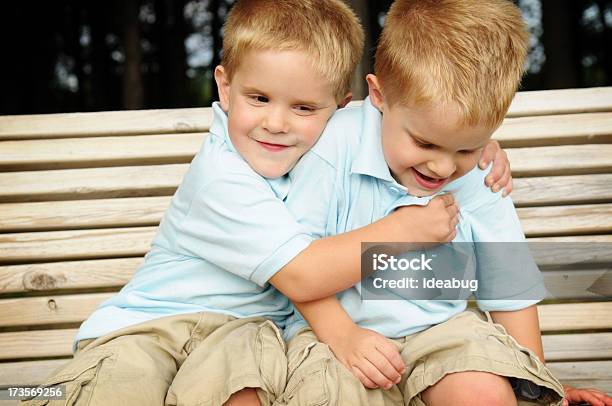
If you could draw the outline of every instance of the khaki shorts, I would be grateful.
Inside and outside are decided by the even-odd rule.
[[[418,333],[399,339],[393,339],[399,349],[407,370],[399,384],[388,391],[380,389],[373,390],[367,389],[336,359],[326,345],[318,342],[310,329],[303,329],[288,342],[289,378],[285,392],[279,399],[279,403],[290,405],[401,405],[420,406],[424,405],[420,397],[421,392],[440,381],[446,374],[465,371],[482,371],[510,378],[515,383],[533,382],[540,387],[541,395],[536,401],[518,398],[518,405],[558,405],[562,403],[563,389],[560,383],[532,352],[521,346],[507,333],[503,327],[488,320],[484,314],[476,311],[468,310],[457,315],[445,322]]]
[[[271,405],[284,390],[287,377],[287,362],[284,343],[280,332],[273,322],[260,317],[239,319],[221,314],[202,312],[161,318],[125,328],[99,338],[79,342],[77,351],[73,359],[49,377],[43,386],[65,385],[66,400],[30,400],[28,405],[199,405],[220,406],[234,393],[246,387],[256,388],[262,405]]]

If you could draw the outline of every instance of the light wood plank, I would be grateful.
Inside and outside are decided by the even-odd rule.
[[[612,301],[606,302],[582,303],[568,303],[539,305],[538,310],[540,321],[541,331],[585,330],[596,329],[608,329],[612,328]]]
[[[21,362],[16,362],[0,363],[0,388],[5,388],[11,386],[33,386],[40,385],[54,371],[67,363],[71,359],[57,359],[55,360],[29,361]]]
[[[19,265],[0,266],[0,293],[21,293],[25,292],[76,289],[107,288],[118,288],[127,283],[135,271],[144,261],[142,257],[125,258],[98,260],[72,261]]]
[[[548,238],[530,238],[528,241],[530,251],[538,265],[547,269],[558,269],[561,265],[565,268],[581,269],[585,269],[587,266],[591,268],[597,264],[605,268],[612,265],[612,235],[592,236],[586,235],[581,238],[578,236],[572,236],[573,241],[552,241]]]
[[[587,361],[585,362],[551,362],[548,365],[556,376],[560,377],[563,383],[569,384],[580,387],[595,387],[612,394],[612,378],[609,371],[612,370],[612,361]],[[41,384],[54,371],[71,360],[69,359],[51,360],[1,363],[0,364],[0,388],[5,388],[9,386],[32,386]]]
[[[527,147],[551,145],[608,143],[612,142],[612,113],[606,112],[604,113],[574,114],[564,115],[538,116],[509,118],[505,119],[501,127],[493,134],[493,138],[499,141],[504,148],[517,147]]]
[[[158,225],[165,211],[170,204],[171,196],[163,196],[159,197],[127,198],[86,200],[45,202],[17,203],[0,204],[0,232],[13,232],[74,229],[79,228],[91,228],[142,226]]]
[[[187,134],[127,136],[115,137],[78,138],[43,140],[13,141],[0,142],[0,170],[7,171],[17,171],[49,169],[124,166],[181,163],[189,163],[200,148],[206,134],[200,133]]]
[[[588,112],[593,112],[612,111],[612,87],[600,87],[596,88],[570,89],[518,92],[512,102],[507,115],[511,117],[522,116],[583,113]]]
[[[12,202],[85,199],[172,195],[188,169],[189,164],[175,164],[173,165],[159,165],[107,168],[54,170],[0,173],[0,202]]]
[[[0,333],[0,360],[45,357],[72,356],[72,341],[78,330],[79,329],[58,329],[56,330],[41,330],[18,332]]]
[[[212,108],[187,108],[185,109],[171,109],[116,111],[105,112],[4,116],[0,116],[0,140],[35,139],[103,136],[145,134],[183,133],[192,132],[207,132],[212,121]]]
[[[604,234],[612,231],[612,204],[604,204],[565,206],[537,207],[519,208],[517,211],[524,231],[527,236],[538,236],[572,234],[595,234],[599,233]]]
[[[164,211],[169,205],[170,196],[162,197],[128,198],[41,202],[10,203],[0,204],[0,231],[7,232],[109,227],[140,226],[155,225],[159,223]],[[612,174],[602,174],[598,175],[583,175],[562,177],[520,178],[515,180],[515,189],[512,195],[513,200],[517,206],[562,203],[568,204],[587,203],[612,200]]]
[[[612,333],[595,333],[591,334],[570,334],[548,335],[541,336],[544,347],[545,359],[548,361],[588,360],[592,360],[612,358]]]
[[[585,174],[612,172],[612,144],[590,145],[568,145],[548,147],[514,148],[506,150],[511,164],[513,176],[524,177],[549,175],[553,176]]]
[[[13,326],[26,326],[47,325],[67,323],[79,323],[85,320],[98,306],[103,301],[111,297],[114,293],[97,293],[93,294],[65,295],[8,299],[4,299],[0,300],[0,327]]]
[[[598,174],[567,176],[558,176],[523,178],[515,178],[513,181],[513,191],[511,195],[513,202],[518,206],[578,204],[583,204],[612,201],[612,174],[607,173],[605,174]]]
[[[569,299],[592,300],[612,300],[612,268],[604,269],[575,269],[553,270],[543,272],[544,282],[549,293],[547,298],[565,300]]]
[[[571,362],[552,362],[547,365],[555,376],[563,383],[576,387],[581,387],[586,388],[590,387],[599,389],[608,394],[612,394],[612,361],[607,360],[603,361]]]
[[[156,227],[136,227],[132,228],[83,230],[29,233],[0,234],[0,264],[49,261],[56,260],[70,260],[104,258],[133,257],[143,255],[148,251],[156,231]]]

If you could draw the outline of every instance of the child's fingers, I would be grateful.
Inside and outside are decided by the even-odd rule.
[[[387,342],[382,343],[376,347],[393,367],[397,372],[400,376],[398,377],[401,378],[401,376],[406,370],[404,361],[401,356],[399,352],[398,348],[391,343]],[[393,382],[397,383],[396,381]]]
[[[446,207],[451,206],[455,204],[455,200],[452,194],[448,193],[446,193],[435,197],[434,199],[438,199],[442,200],[442,201]]]
[[[511,171],[509,166],[506,166],[504,171],[500,178],[496,180],[495,181],[491,188],[494,193],[496,193],[500,190],[506,186],[511,178]]]
[[[386,388],[390,387],[393,383],[386,377],[367,359],[363,358],[360,362],[356,364],[356,365],[365,376],[375,383],[378,387],[382,388]]]
[[[378,388],[378,387],[375,383],[362,373],[360,369],[356,367],[351,367],[351,369],[350,369],[354,376],[356,376],[363,385],[367,388],[374,389]]]
[[[513,189],[513,178],[511,177],[508,183],[509,184],[505,186],[502,195],[504,197],[508,196],[512,191]]]
[[[380,352],[376,348],[370,353],[366,354],[366,359],[385,377],[386,381],[379,385],[384,388],[387,388],[398,382],[401,377],[401,375],[395,368],[391,362]]]

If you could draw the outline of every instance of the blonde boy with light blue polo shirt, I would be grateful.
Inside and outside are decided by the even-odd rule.
[[[486,242],[522,243],[525,239],[511,199],[490,193],[482,184],[487,172],[476,167],[479,153],[503,119],[522,75],[527,47],[527,36],[519,9],[506,0],[468,1],[396,0],[387,15],[376,57],[376,75],[367,75],[370,97],[359,107],[341,109],[332,117],[319,141],[294,167],[295,184],[313,203],[328,201],[329,212],[323,217],[317,210],[307,211],[302,200],[289,195],[287,205],[313,234],[328,236],[365,226],[406,205],[422,206],[441,193],[452,193],[460,206],[460,221],[453,243],[472,242],[475,255],[475,272],[484,276],[484,291],[516,274],[515,264],[503,264],[488,256]],[[363,283],[325,300],[294,304],[311,326],[312,331],[298,312],[287,323],[285,334],[288,341],[289,378],[286,396],[302,400],[297,404],[438,405],[559,405],[586,399],[612,405],[612,399],[599,391],[564,388],[545,366],[535,304],[547,293],[534,262],[522,257],[521,281],[528,281],[516,289],[498,290],[494,296],[477,299],[479,311],[466,311],[467,300],[400,300],[391,289],[386,294],[388,300],[364,300]],[[399,378],[396,369],[377,365],[378,348],[366,347],[371,329],[391,339],[399,350],[406,368]],[[396,381],[380,389],[372,377]]]

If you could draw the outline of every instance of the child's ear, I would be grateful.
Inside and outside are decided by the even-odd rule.
[[[344,107],[352,100],[352,96],[353,96],[351,92],[348,92],[344,97],[340,103],[338,104],[338,108],[342,108]]]
[[[230,84],[228,76],[223,66],[219,65],[215,69],[214,76],[217,86],[220,102],[222,108],[226,113],[229,109],[229,104]]]
[[[380,111],[382,112],[384,104],[384,97],[377,77],[373,74],[369,74],[365,77],[368,84],[369,95],[371,103]]]

